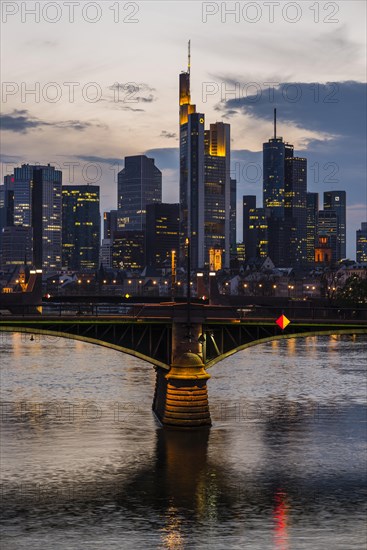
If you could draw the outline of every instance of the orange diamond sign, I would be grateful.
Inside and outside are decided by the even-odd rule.
[[[283,330],[289,325],[291,321],[284,315],[282,315],[275,321],[278,326]]]

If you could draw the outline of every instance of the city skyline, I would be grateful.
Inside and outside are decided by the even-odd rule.
[[[125,156],[143,154],[154,158],[163,175],[163,202],[178,202],[177,72],[185,65],[187,39],[191,38],[193,47],[192,78],[192,93],[199,111],[205,112],[207,120],[229,122],[231,126],[231,152],[233,177],[238,169],[241,174],[237,184],[237,241],[241,241],[242,213],[242,195],[256,194],[259,200],[262,194],[261,145],[270,137],[273,106],[278,107],[278,134],[293,144],[301,156],[307,157],[309,166],[309,192],[344,189],[348,192],[347,226],[347,257],[355,257],[355,232],[366,217],[365,178],[363,165],[365,132],[362,127],[365,94],[363,66],[365,36],[363,26],[365,5],[357,2],[353,7],[362,15],[358,20],[341,3],[337,22],[318,27],[309,8],[313,4],[306,1],[302,19],[293,25],[284,21],[271,25],[264,16],[255,26],[243,21],[238,24],[228,18],[225,23],[213,16],[203,23],[201,9],[190,4],[183,14],[183,23],[191,17],[189,37],[185,27],[168,31],[146,51],[143,45],[122,49],[122,55],[109,46],[97,52],[93,49],[86,20],[67,23],[63,18],[55,26],[41,20],[37,27],[38,39],[33,38],[34,25],[31,18],[26,26],[15,17],[9,16],[4,31],[20,38],[11,52],[4,43],[3,81],[19,84],[19,93],[7,93],[4,109],[3,176],[10,172],[9,165],[17,166],[23,163],[47,162],[63,168],[63,183],[87,184],[78,170],[94,162],[100,166],[101,176],[95,183],[101,187],[101,211],[116,208],[116,178]],[[157,22],[148,3],[141,3],[138,24],[123,26],[124,32],[118,36],[122,46],[135,34],[149,30],[147,39],[175,16],[171,6],[165,5],[161,20]],[[63,97],[55,104],[29,95],[22,101],[22,82],[30,90],[34,82],[39,82],[41,91],[47,82],[60,82]],[[136,82],[139,86],[137,104],[127,104],[126,91],[120,89],[123,101],[115,102],[116,87],[112,90],[114,82]],[[111,44],[117,43],[118,25],[113,23],[113,14],[110,9],[93,28],[111,34]],[[96,81],[103,91],[103,99],[97,103],[85,101],[80,92],[82,84]],[[285,83],[295,83],[303,93],[299,101],[283,101]],[[26,44],[30,54],[42,50],[44,55],[30,68],[20,56]],[[80,82],[75,88],[75,103],[68,102],[66,82]],[[73,182],[69,180],[67,162],[79,162]],[[71,25],[80,32],[65,43],[64,30]],[[269,87],[265,82],[276,82],[274,102],[269,101]],[[241,92],[223,99],[223,91],[235,89],[237,84]],[[153,61],[165,60],[164,70],[155,71]],[[80,46],[72,60],[67,55],[68,47]],[[287,39],[292,45],[292,60],[287,55],[284,44]],[[258,85],[262,90],[261,101],[253,101]],[[300,31],[307,33],[309,41],[299,37]],[[46,64],[48,58],[53,58],[55,67]],[[298,89],[289,87],[290,96]],[[87,175],[94,177],[93,166]],[[276,40],[282,30],[282,42]],[[225,40],[219,46],[218,35]],[[324,102],[326,97],[337,102]],[[233,43],[225,38],[233,35]]]

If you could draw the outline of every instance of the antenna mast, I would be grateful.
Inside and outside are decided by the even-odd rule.
[[[277,111],[275,107],[274,109],[274,141],[276,138],[276,111]]]
[[[190,74],[191,62],[191,40],[189,40],[188,43],[188,74]]]

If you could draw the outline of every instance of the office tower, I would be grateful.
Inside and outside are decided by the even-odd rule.
[[[171,254],[174,249],[177,255],[179,251],[179,204],[173,204],[163,203],[147,205],[146,224],[146,265],[160,268],[171,265]]]
[[[256,246],[257,248],[256,240],[254,240],[254,234],[253,227],[250,231],[250,213],[254,212],[256,208],[256,195],[248,195],[243,197],[242,203],[243,211],[243,240],[245,252],[245,257],[246,261],[255,257],[256,257]]]
[[[100,249],[100,265],[102,265],[104,269],[105,268],[111,268],[112,266],[112,245],[113,241],[109,238],[103,238],[102,241]]]
[[[334,264],[338,261],[339,257],[339,245],[338,238],[339,230],[338,217],[335,211],[329,209],[319,211],[318,216],[318,242],[323,244],[329,248],[331,253],[331,258],[329,253],[328,257],[327,262]],[[319,240],[322,236],[324,239]],[[327,242],[325,239],[326,236]]]
[[[361,229],[356,231],[356,259],[358,263],[367,263],[367,222],[362,222]]]
[[[328,191],[324,193],[324,210],[331,210],[335,212],[337,216],[338,220],[337,251],[335,260],[339,261],[346,258],[346,191]]]
[[[68,185],[62,187],[62,265],[69,269],[79,271],[97,270],[99,266],[100,228],[100,190],[99,186],[91,185]]]
[[[145,230],[146,216],[146,208],[147,204],[160,203],[162,200],[162,172],[156,167],[154,159],[148,157],[144,155],[125,157],[125,163],[124,167],[118,174],[118,229],[125,230],[141,231]]]
[[[112,210],[110,211],[104,212],[103,217],[103,238],[106,239],[113,239],[113,235],[116,230],[117,232],[118,226],[118,210]]]
[[[289,265],[293,267],[298,267],[305,266],[307,262],[307,159],[293,156],[285,159],[285,179],[284,202],[284,214],[285,220],[289,220],[291,224],[290,229],[289,256]]]
[[[274,137],[268,140],[268,142],[263,144],[263,206],[269,209],[270,215],[275,218],[284,218],[284,204],[285,182],[285,159],[293,156],[293,145],[284,142],[282,137],[277,137],[276,132],[276,109],[274,109]]]
[[[272,216],[267,218],[268,226],[268,254],[272,261],[276,267],[297,267],[291,263],[295,261],[294,253],[291,247],[297,242],[297,230],[293,218],[279,218]]]
[[[269,243],[268,234],[269,214],[266,208],[249,208],[249,223],[248,230],[246,234],[245,251],[247,262],[255,258],[266,258],[268,254],[268,247]]]
[[[315,248],[317,243],[318,227],[319,196],[318,193],[308,192],[306,196],[307,206],[307,243],[306,247],[307,251],[307,263],[310,267],[314,265],[315,259]]]
[[[7,267],[26,264],[32,265],[33,261],[32,227],[12,226],[8,226],[3,228],[2,228],[0,236],[1,247],[0,248],[0,265],[3,270]]]
[[[4,177],[4,184],[0,186],[0,229],[14,225],[14,175],[8,175]]]
[[[222,264],[229,268],[230,256],[231,224],[230,142],[230,128],[228,124],[218,123],[210,125],[210,130],[204,131],[205,119],[204,114],[196,112],[196,106],[191,103],[190,84],[190,69],[191,61],[189,44],[188,67],[179,77],[180,190],[180,264],[185,266],[185,242],[188,237],[190,241],[191,263],[192,269],[201,269],[210,264],[209,256],[212,250],[221,250]]]
[[[236,228],[237,220],[237,182],[235,178],[230,178],[230,252],[235,258],[237,255],[237,237],[236,239],[237,231],[237,226]]]
[[[112,247],[112,266],[115,269],[130,270],[142,270],[145,266],[145,231],[122,230],[118,230],[114,235]]]
[[[62,237],[61,226],[61,196],[62,172],[49,165],[32,165],[26,164],[14,169],[14,225],[33,228],[33,260],[35,268],[41,268],[46,271],[57,270],[61,269],[61,241]]]
[[[231,227],[231,189],[230,166],[230,125],[220,122],[210,125],[210,129],[204,132],[204,202],[205,206],[204,215],[204,265],[207,265],[211,250],[222,250],[221,265],[229,269],[230,261]],[[233,182],[232,187],[236,188]]]

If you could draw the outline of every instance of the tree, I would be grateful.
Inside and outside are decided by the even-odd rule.
[[[340,304],[351,305],[367,305],[367,278],[361,278],[356,275],[353,275],[347,279],[343,287],[338,290],[336,294],[335,298]]]

